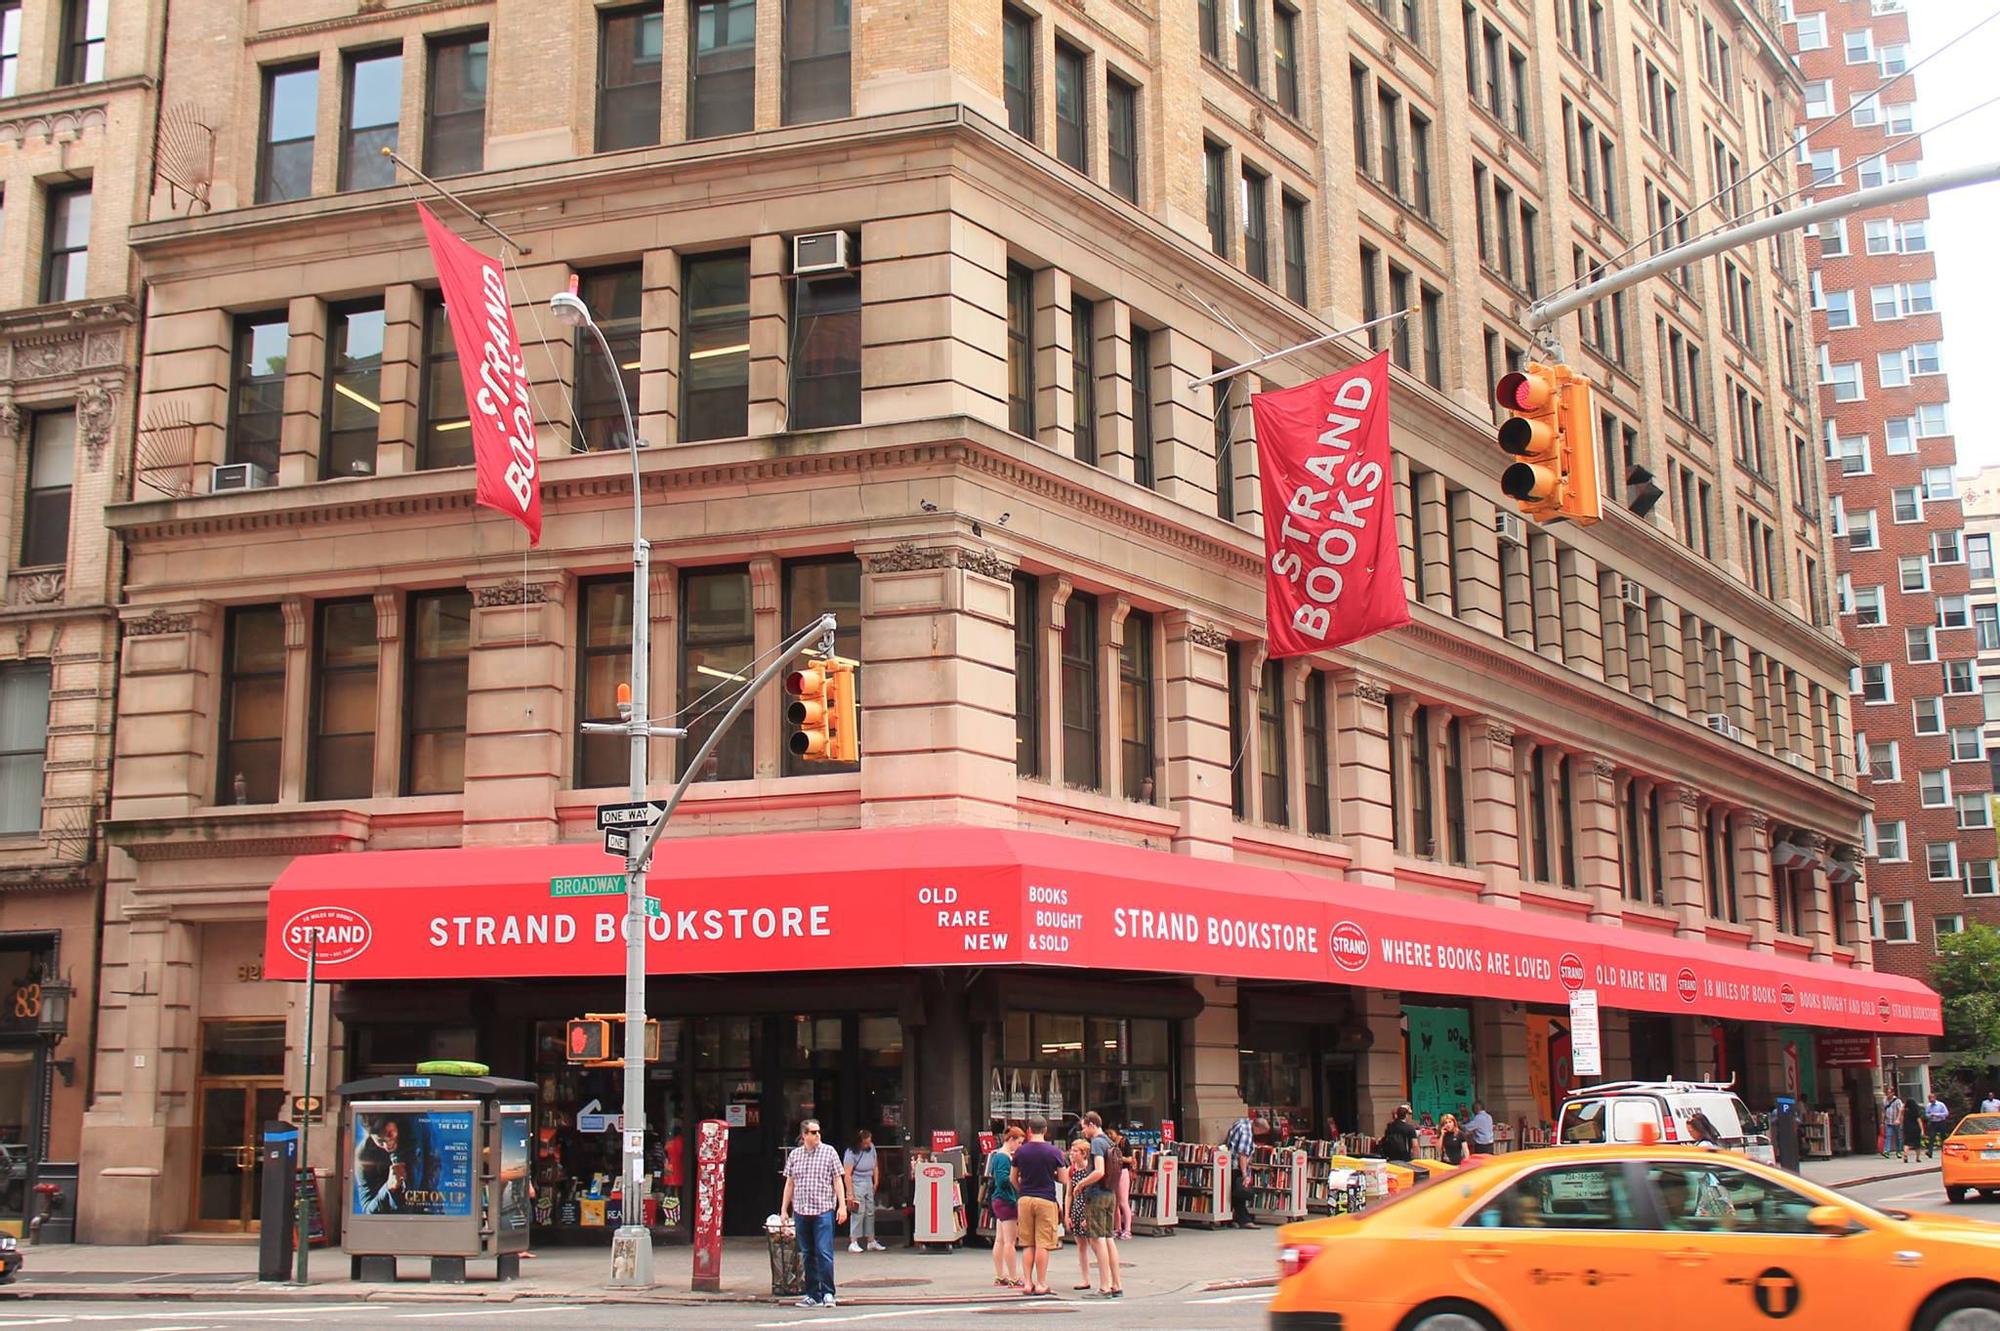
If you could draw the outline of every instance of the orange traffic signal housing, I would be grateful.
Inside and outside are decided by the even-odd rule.
[[[827,705],[829,709],[827,759],[841,763],[859,762],[857,675],[857,662],[835,656],[824,663],[828,671]]]
[[[785,690],[793,699],[787,706],[787,721],[794,729],[787,742],[791,754],[810,761],[830,761],[831,675],[829,663],[811,664],[787,673],[784,683]]]
[[[1591,386],[1566,365],[1530,363],[1524,371],[1510,372],[1495,385],[1495,400],[1512,414],[1497,433],[1500,447],[1515,459],[1502,474],[1501,487],[1523,514],[1545,522],[1565,518],[1586,525],[1601,519],[1601,501],[1596,474]]]
[[[567,1061],[594,1067],[616,1066],[623,1063],[623,1037],[626,1018],[624,1013],[599,1013],[569,1020],[565,1050]],[[660,1023],[650,1017],[646,1023],[644,1058],[648,1062],[658,1062],[660,1055]]]

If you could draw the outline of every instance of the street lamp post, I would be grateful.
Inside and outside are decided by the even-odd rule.
[[[651,1233],[645,1225],[640,1185],[645,1176],[644,1054],[646,1027],[646,933],[644,861],[628,857],[626,912],[626,1003],[621,1173],[623,1204],[621,1223],[613,1239],[610,1286],[643,1289],[655,1284]],[[638,440],[617,359],[603,331],[578,293],[574,277],[569,290],[554,294],[550,303],[555,318],[566,326],[589,329],[607,362],[622,414],[631,466],[633,519],[633,580],[631,636],[630,709],[622,725],[606,728],[626,730],[630,746],[630,799],[642,804],[648,782],[648,740],[652,734],[677,735],[678,729],[651,726],[648,708],[650,639],[649,586],[650,546],[643,536]]]

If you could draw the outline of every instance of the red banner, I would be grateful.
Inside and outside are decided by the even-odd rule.
[[[1348,371],[1285,390],[1252,395],[1260,471],[1267,556],[1267,635],[1272,658],[1315,653],[1411,622],[1400,563],[1388,422],[1388,355],[1386,351]]]
[[[1890,1033],[1938,1033],[1939,998],[1921,984],[1884,972],[1838,967],[1542,914],[1054,834],[951,827],[679,838],[647,882],[663,911],[647,921],[648,969],[657,974],[755,973],[873,967],[1034,965],[1343,984],[1399,991],[1561,1005],[1575,988],[1596,988],[1604,1007]],[[321,980],[619,975],[624,967],[624,909],[615,862],[593,843],[543,846],[346,853],[297,857],[272,888],[265,971],[271,979],[300,979],[314,937]]]
[[[541,527],[538,460],[530,385],[500,263],[484,254],[444,227],[426,207],[418,205],[443,294],[467,401],[475,465],[477,502],[517,520],[528,530],[531,545],[538,544]]]

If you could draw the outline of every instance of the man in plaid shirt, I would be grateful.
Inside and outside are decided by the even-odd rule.
[[[833,1266],[833,1236],[835,1226],[848,1220],[844,1173],[839,1152],[823,1142],[819,1121],[807,1118],[801,1125],[801,1145],[789,1153],[784,1172],[786,1180],[780,1210],[781,1218],[795,1218],[797,1238],[805,1270],[806,1290],[799,1307],[831,1307],[836,1305]]]
[[[1232,1173],[1232,1204],[1234,1223],[1238,1228],[1258,1228],[1250,1213],[1249,1186],[1249,1169],[1255,1145],[1254,1127],[1247,1113],[1233,1123],[1227,1134],[1225,1145],[1229,1153]]]

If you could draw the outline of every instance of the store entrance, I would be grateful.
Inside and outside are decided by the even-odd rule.
[[[259,1227],[261,1192],[261,1134],[263,1123],[279,1118],[285,1102],[283,1079],[285,1028],[283,1020],[205,1021],[202,1027],[201,1076],[197,1083],[196,1161],[190,1224],[196,1230],[230,1233],[253,1232]]]

